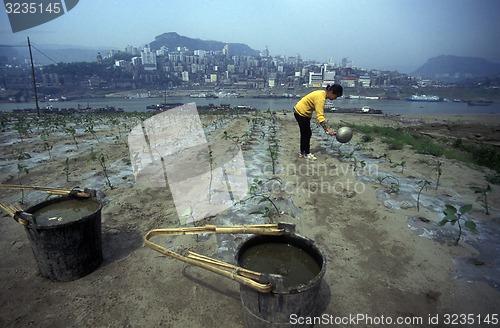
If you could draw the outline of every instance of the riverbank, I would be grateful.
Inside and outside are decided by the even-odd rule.
[[[149,107],[164,103],[171,104],[178,104],[195,103],[199,107],[214,106],[228,106],[234,108],[241,106],[267,111],[291,111],[298,99],[292,98],[280,98],[276,99],[266,98],[226,98],[210,99],[182,97],[168,97],[167,99],[153,98],[108,98],[90,99],[79,101],[70,101],[39,104],[41,109],[48,105],[59,110],[71,108],[77,109],[94,108],[122,108],[124,112],[144,112],[153,111]],[[346,108],[353,108],[360,109],[366,106],[371,109],[382,111],[383,115],[395,116],[400,115],[453,115],[462,114],[467,115],[490,114],[495,115],[500,114],[500,103],[494,103],[489,106],[469,106],[465,103],[451,102],[422,103],[402,100],[370,100],[348,99],[340,99],[329,103],[328,105],[339,109]],[[0,107],[0,112],[10,112],[16,110],[22,110],[26,108],[36,108],[34,103],[13,104],[3,103]]]
[[[298,158],[298,127],[284,106],[274,114],[263,111],[248,113],[221,112],[201,116],[205,134],[214,145],[229,137],[242,147],[249,184],[278,177],[282,183],[261,191],[269,195],[279,209],[278,214],[268,202],[247,201],[203,221],[207,224],[228,225],[276,222],[296,223],[298,233],[311,239],[324,251],[327,267],[315,314],[342,318],[364,314],[371,317],[404,318],[410,322],[407,327],[455,327],[445,318],[464,313],[473,314],[474,325],[498,312],[500,305],[500,263],[497,255],[500,214],[500,186],[490,181],[499,173],[486,168],[452,159],[416,153],[409,145],[397,150],[390,148],[381,135],[373,134],[371,139],[356,129],[351,143],[339,144],[313,123],[312,150],[319,160],[311,161]],[[14,183],[71,188],[76,186],[100,190],[103,205],[102,224],[104,264],[89,275],[72,282],[56,283],[40,277],[23,227],[4,214],[0,226],[0,282],[3,292],[0,298],[0,327],[34,326],[44,327],[130,326],[203,327],[244,327],[238,283],[160,254],[144,246],[142,238],[149,229],[182,225],[169,188],[142,188],[135,183],[131,165],[126,133],[144,118],[126,113],[97,119],[88,126],[79,121],[67,121],[64,125],[48,124],[51,128],[45,140],[40,137],[44,125],[35,126],[20,137],[13,121],[7,121],[0,139],[1,145],[0,183]],[[443,143],[449,139],[461,137],[470,141],[500,142],[500,115],[439,115],[405,114],[399,116],[357,115],[326,113],[327,119],[336,128],[348,124],[397,127]],[[170,249],[187,249],[230,262],[235,249],[246,236],[229,235],[222,238],[183,236],[162,241]],[[471,203],[474,209],[465,216],[477,224],[478,235],[466,230],[457,247],[453,245],[458,232],[456,226],[437,227],[446,204],[457,206]],[[99,163],[88,159],[91,151],[105,155],[111,187],[107,183]],[[488,182],[491,188],[488,193],[489,215],[472,187],[484,188]],[[19,191],[0,190],[2,203],[14,203],[22,199]],[[39,192],[26,192],[23,208],[42,201],[46,196]],[[277,162],[273,162],[270,150],[272,123],[277,129]],[[61,129],[56,126],[75,127],[75,136]],[[428,324],[431,317],[440,319],[437,324]],[[421,181],[430,182],[423,189]],[[438,176],[438,161],[442,170]]]
[[[219,96],[223,98],[240,96],[249,98],[258,97],[265,97],[274,98],[303,96],[314,89],[306,87],[295,87],[291,89],[283,87],[277,87],[269,89],[236,88],[232,87],[222,88],[211,86],[201,86],[197,87],[176,87],[165,90],[161,88],[121,89],[111,90],[113,89],[93,90],[84,89],[74,90],[53,90],[52,95],[45,97],[39,93],[39,100],[62,100],[85,101],[89,99],[95,99],[112,98],[116,99],[127,98],[142,98],[147,97],[163,99],[165,97],[184,97],[205,95],[208,97]],[[461,87],[421,87],[417,88],[405,86],[390,88],[383,87],[363,88],[345,88],[345,97],[359,97],[398,100],[403,100],[414,95],[432,95],[442,99],[466,101],[486,100],[500,103],[500,93],[498,87],[485,87],[481,88]],[[15,99],[16,92],[0,91],[0,104],[9,102],[9,99]]]

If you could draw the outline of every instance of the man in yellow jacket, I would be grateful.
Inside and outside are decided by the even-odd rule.
[[[334,100],[343,95],[343,89],[341,85],[335,84],[327,86],[325,90],[317,90],[310,93],[303,97],[294,107],[294,115],[298,123],[300,131],[300,156],[309,159],[317,159],[314,155],[310,153],[310,141],[312,134],[310,123],[311,118],[314,111],[316,112],[316,116],[319,123],[327,133],[333,136],[336,132],[327,126],[324,116],[324,108],[326,99]]]

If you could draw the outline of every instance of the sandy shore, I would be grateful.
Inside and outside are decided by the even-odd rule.
[[[313,240],[324,252],[327,264],[315,314],[341,318],[362,314],[375,318],[404,318],[409,323],[398,327],[458,327],[450,322],[452,315],[473,314],[474,326],[488,315],[498,317],[500,306],[500,263],[497,256],[500,215],[500,186],[492,184],[488,197],[491,212],[488,216],[471,186],[486,186],[485,176],[495,174],[491,170],[457,161],[416,153],[409,147],[392,151],[377,136],[372,142],[362,142],[362,133],[356,133],[350,143],[341,145],[315,127],[313,133],[312,150],[319,159],[313,162],[298,158],[298,129],[292,115],[280,112],[257,117],[252,113],[236,116],[201,116],[208,140],[216,144],[226,135],[232,136],[242,149],[249,183],[279,177],[282,188],[264,189],[281,211],[278,215],[267,202],[249,201],[209,217],[203,223],[219,225],[283,222],[294,223],[299,234]],[[0,327],[244,327],[243,315],[238,283],[210,272],[167,257],[143,245],[143,236],[149,229],[180,226],[182,221],[178,215],[170,188],[146,188],[136,185],[130,160],[126,132],[141,121],[128,117],[113,123],[108,119],[96,121],[93,134],[75,124],[78,149],[72,137],[58,128],[50,133],[47,140],[52,147],[50,157],[39,130],[34,129],[20,138],[11,120],[0,137],[1,149],[0,182],[29,185],[91,188],[99,190],[102,198],[102,230],[104,262],[97,270],[78,280],[60,283],[41,277],[23,227],[4,214],[0,226]],[[349,123],[399,126],[438,139],[460,137],[496,144],[500,141],[500,115],[407,116],[397,117],[330,114],[326,117],[335,128]],[[224,237],[207,236],[203,237],[183,236],[162,241],[166,247],[173,249],[189,249],[230,262],[236,248],[246,236],[228,235]],[[456,247],[452,245],[458,229],[450,226],[438,227],[445,204],[457,205],[472,204],[474,209],[466,216],[478,224],[478,235],[465,230],[464,237]],[[271,171],[272,160],[268,150],[272,116],[277,126],[278,154],[274,175]],[[98,162],[87,160],[91,149],[105,154],[112,189],[107,184]],[[23,209],[42,201],[46,195],[40,192],[25,192]],[[0,201],[8,204],[21,201],[19,191],[0,190]],[[442,162],[441,182],[436,190],[436,164]],[[425,180],[430,183],[419,195],[420,183]],[[358,322],[361,327],[387,326]],[[19,153],[30,153],[30,158],[19,159]],[[28,168],[30,172],[20,171],[18,163]],[[329,325],[349,328],[354,325]],[[271,212],[264,215],[266,206]],[[64,169],[69,170],[68,181]]]

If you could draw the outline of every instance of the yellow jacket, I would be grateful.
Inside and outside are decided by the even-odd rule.
[[[326,90],[317,90],[310,93],[305,96],[296,104],[294,108],[297,113],[302,116],[310,118],[312,117],[313,111],[316,111],[316,116],[319,123],[325,121],[324,114],[324,107],[326,100]]]

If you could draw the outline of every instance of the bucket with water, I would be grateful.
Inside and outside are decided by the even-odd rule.
[[[102,205],[96,197],[95,191],[87,189],[81,191],[76,189],[70,190],[57,188],[13,185],[0,185],[3,189],[40,190],[59,196],[35,205],[25,210],[16,205],[8,205],[0,204],[1,208],[24,226],[28,238],[41,275],[53,281],[69,281],[78,279],[94,271],[102,262],[101,223],[101,213]]]
[[[276,287],[269,293],[264,293],[240,284],[240,296],[243,308],[244,317],[247,327],[298,327],[291,324],[291,316],[302,317],[313,316],[317,303],[321,282],[326,270],[326,261],[320,249],[309,239],[296,235],[270,236],[261,235],[251,237],[241,245],[236,255],[237,264],[250,270],[272,274],[281,275],[281,281],[274,281]]]
[[[101,211],[102,207],[99,201],[94,198],[57,197],[38,204],[25,211],[34,217],[25,227],[26,232],[41,275],[53,281],[69,281],[78,279],[94,271],[102,262],[101,223]]]
[[[294,226],[286,223],[273,224],[238,226],[213,226],[154,229],[149,231],[144,237],[146,245],[161,253],[193,265],[198,266],[234,280],[240,283],[240,294],[245,322],[248,327],[298,327],[291,323],[290,315],[305,316],[311,316],[316,308],[321,282],[326,270],[326,262],[323,254],[313,241],[295,234]],[[151,241],[155,236],[178,235],[188,234],[249,234],[254,235],[241,244],[235,255],[236,266],[213,258],[189,251],[183,254],[179,254]]]

